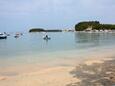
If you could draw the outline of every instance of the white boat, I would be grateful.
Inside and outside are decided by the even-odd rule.
[[[0,39],[6,39],[8,37],[4,34],[0,33]]]

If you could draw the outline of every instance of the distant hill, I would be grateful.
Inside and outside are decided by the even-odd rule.
[[[90,27],[91,28],[93,29],[91,30],[115,30],[115,24],[100,24],[100,22],[98,21],[87,21],[83,22],[79,22],[79,23],[75,25],[75,30],[78,31],[83,31]]]
[[[62,32],[62,30],[54,30],[56,29],[51,30],[47,30],[40,28],[33,28],[28,31],[30,32]]]

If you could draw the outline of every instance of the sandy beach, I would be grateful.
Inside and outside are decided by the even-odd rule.
[[[32,70],[33,70],[31,66],[30,69],[24,71],[26,71],[26,72],[22,72],[22,73],[16,75],[6,76],[1,75],[0,78],[0,86],[65,86],[69,85],[67,86],[73,86],[70,84],[76,82],[81,82],[81,79],[76,77],[73,77],[72,73],[71,75],[71,71],[75,70],[76,66],[80,65],[79,64],[79,61],[75,61],[78,62],[76,64],[74,60],[73,62],[72,65],[66,66],[68,65],[64,66],[60,66],[48,67],[44,67],[39,70],[37,70],[31,71]],[[86,58],[80,62],[81,64],[90,65],[96,64],[100,64],[100,65],[106,61],[108,60],[112,60],[114,58],[109,58],[111,57],[115,54],[111,53],[107,53],[106,55],[100,54],[96,56],[97,55],[92,54],[87,58]],[[68,64],[71,62],[66,62],[66,64]],[[98,58],[95,57],[102,57],[100,58],[96,59]],[[31,70],[30,71],[32,72],[27,72],[27,71]],[[62,62],[63,64],[63,61]]]
[[[75,81],[80,81],[77,79],[72,77],[69,73],[73,68],[74,67],[57,67],[53,68],[50,68],[46,69],[36,72],[31,73],[23,74],[17,76],[9,77],[1,76],[0,79],[0,86],[65,86],[65,85]]]

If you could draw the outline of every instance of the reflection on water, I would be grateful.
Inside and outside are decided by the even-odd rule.
[[[93,33],[95,34],[92,34],[88,33],[90,34],[84,33],[77,33],[75,34],[76,42],[77,43],[99,43],[100,37],[99,39],[100,35],[101,34],[96,33],[98,34]]]
[[[86,47],[95,46],[99,46],[100,42],[100,34],[99,33],[95,34],[94,32],[94,34],[88,33],[84,33],[80,32],[82,33],[78,32],[80,33],[75,33],[75,42],[77,43],[86,45]]]
[[[114,45],[115,41],[115,34],[113,33],[89,33],[81,32],[77,32],[79,33],[75,33],[75,40],[76,44],[83,44],[83,46],[88,47],[95,47],[98,46],[96,47],[101,46],[112,45],[110,44]]]

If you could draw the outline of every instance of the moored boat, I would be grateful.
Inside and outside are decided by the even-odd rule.
[[[0,39],[6,39],[8,37],[4,34],[0,33]]]
[[[19,38],[19,35],[16,35],[13,37],[18,38]]]

